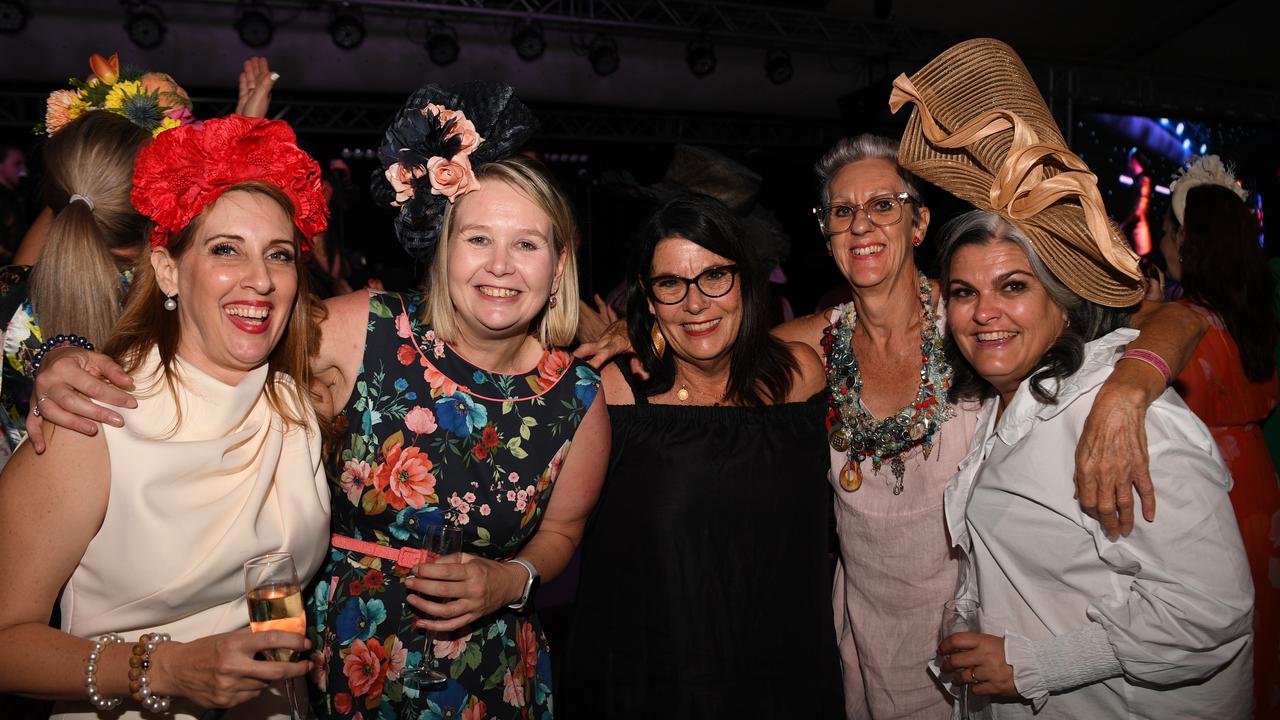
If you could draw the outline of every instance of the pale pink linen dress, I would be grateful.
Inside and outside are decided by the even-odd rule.
[[[876,474],[870,460],[862,461],[863,484],[855,493],[845,492],[837,481],[847,455],[832,450],[829,480],[835,489],[835,511],[841,558],[836,571],[833,599],[836,626],[843,666],[846,712],[849,720],[941,720],[952,717],[949,700],[925,668],[936,652],[943,603],[954,596],[958,567],[947,534],[944,513],[944,488],[967,452],[976,428],[977,404],[970,408],[956,407],[956,416],[944,424],[926,461],[919,447],[907,455],[903,493],[896,496],[892,493],[893,476],[887,461]],[[836,308],[829,317],[834,320],[842,308]]]

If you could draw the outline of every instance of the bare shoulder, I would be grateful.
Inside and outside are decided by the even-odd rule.
[[[794,383],[788,400],[794,402],[803,401],[822,391],[826,385],[826,374],[825,367],[820,357],[808,344],[800,342],[787,342],[786,347],[791,354],[795,363]]]
[[[821,343],[824,329],[829,325],[826,316],[819,314],[812,314],[796,318],[773,328],[771,332],[776,338],[789,343],[802,343],[810,347],[815,353],[820,352]]]
[[[327,299],[323,305],[325,316],[321,322],[321,338],[317,354],[310,361],[317,385],[313,390],[319,395],[317,411],[332,416],[346,401],[363,358],[367,330],[370,296],[367,290],[358,290],[348,294]]]
[[[24,443],[9,460],[0,476],[0,506],[7,517],[3,524],[16,520],[10,513],[23,508],[22,515],[27,518],[35,507],[37,515],[45,509],[56,512],[58,519],[51,527],[69,528],[88,521],[94,533],[105,512],[110,485],[110,465],[106,442],[101,429],[94,436],[86,436],[72,430],[46,425],[47,450],[42,454],[36,454],[29,443]],[[31,504],[33,497],[41,498],[40,502]]]
[[[608,405],[631,405],[635,403],[634,395],[629,384],[624,377],[621,371],[615,363],[609,361],[600,371],[601,379],[604,390],[604,397]]]

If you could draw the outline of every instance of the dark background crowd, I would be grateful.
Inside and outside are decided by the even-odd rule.
[[[790,246],[774,278],[796,314],[811,312],[840,281],[808,209],[815,203],[811,164],[838,137],[868,131],[895,136],[905,119],[888,114],[888,83],[960,37],[991,36],[1010,42],[1024,55],[1071,145],[1096,172],[1110,214],[1159,266],[1159,235],[1171,174],[1191,155],[1216,153],[1235,166],[1259,215],[1277,189],[1280,160],[1280,94],[1268,75],[1267,4],[1258,2],[1083,3],[1009,8],[1007,4],[877,0],[830,2],[541,4],[421,2],[95,2],[6,0],[0,3],[1,76],[0,255],[10,254],[37,210],[41,137],[34,135],[49,89],[86,74],[89,55],[119,51],[123,63],[165,69],[192,93],[198,117],[218,116],[233,108],[239,64],[250,54],[265,55],[280,74],[269,115],[289,121],[328,174],[334,218],[320,275],[358,287],[373,277],[390,289],[411,287],[419,274],[391,235],[391,211],[374,208],[367,181],[378,165],[373,149],[404,95],[422,83],[493,79],[509,82],[538,115],[542,126],[528,147],[548,164],[571,195],[582,226],[583,291],[605,295],[617,286],[631,236],[653,197],[652,187],[683,178],[676,145],[701,146],[721,154],[730,175],[754,175],[743,207]],[[947,194],[930,192],[927,201],[944,217],[961,208]],[[1146,226],[1134,212],[1148,177]]]

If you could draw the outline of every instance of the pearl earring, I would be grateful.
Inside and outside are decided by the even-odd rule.
[[[177,309],[178,305],[177,300],[172,296],[168,296],[163,303],[164,309],[168,311],[173,311]]]

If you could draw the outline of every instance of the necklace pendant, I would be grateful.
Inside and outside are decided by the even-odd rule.
[[[846,452],[849,448],[851,443],[850,434],[846,426],[840,425],[832,429],[829,435],[829,442],[832,448],[836,451],[842,453]]]
[[[905,464],[900,454],[891,460],[890,466],[895,479],[892,492],[896,496],[902,494],[904,487],[904,482]]]
[[[687,388],[682,385],[679,389],[676,394],[677,398],[682,402],[688,401],[690,394]]]
[[[862,483],[862,474],[858,463],[850,460],[843,467],[839,476],[839,482],[841,487],[844,491],[852,493],[858,490]]]

